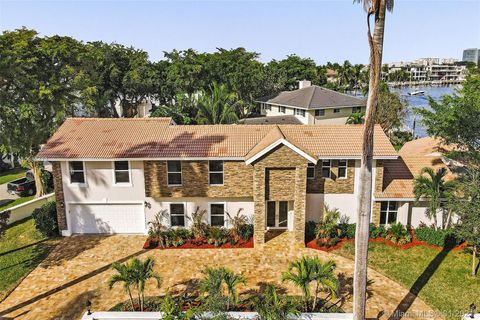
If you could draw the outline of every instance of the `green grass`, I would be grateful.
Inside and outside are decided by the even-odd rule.
[[[34,199],[35,196],[29,196],[25,197],[20,197],[14,200],[14,201],[3,206],[0,206],[0,211],[1,211],[5,210],[9,208],[20,204],[31,200]]]
[[[42,261],[55,245],[56,241],[46,239],[35,229],[33,218],[29,218],[15,223],[10,226],[0,240],[0,302],[18,285],[18,283]]]
[[[12,181],[15,180],[25,177],[25,172],[26,174],[27,169],[23,168],[15,168],[15,169],[7,171],[7,172],[0,173],[0,184],[4,184]]]
[[[408,289],[413,287],[420,290],[418,296],[435,309],[441,311],[450,310],[448,311],[458,310],[467,311],[469,306],[473,302],[480,306],[480,277],[474,278],[470,276],[471,268],[471,253],[464,251],[458,251],[442,252],[438,250],[421,246],[406,250],[398,249],[381,243],[370,243],[369,248],[369,266],[401,284]],[[353,259],[354,253],[354,244],[349,244],[333,252]]]

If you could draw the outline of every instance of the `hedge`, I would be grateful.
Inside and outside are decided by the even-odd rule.
[[[453,230],[450,229],[446,230],[439,229],[437,230],[431,227],[420,227],[414,230],[416,239],[426,242],[431,245],[439,247],[453,247],[461,243],[461,239],[457,238]]]

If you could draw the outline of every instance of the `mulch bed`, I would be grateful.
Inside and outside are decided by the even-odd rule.
[[[209,244],[205,238],[201,238],[191,239],[187,240],[184,244],[176,247],[170,246],[172,247],[163,248],[158,245],[158,241],[154,239],[148,238],[143,246],[144,249],[160,249],[164,250],[169,249],[231,249],[254,248],[253,236],[247,241],[241,240],[234,244],[228,242],[219,246],[215,246],[214,244]]]
[[[397,248],[406,250],[414,247],[420,246],[424,246],[439,250],[444,250],[444,248],[428,244],[427,242],[421,241],[413,237],[412,241],[406,244],[401,245],[393,242],[384,238],[370,238],[368,242],[375,243],[381,243]],[[312,240],[306,244],[306,247],[326,252],[330,252],[341,248],[344,244],[348,242],[353,243],[355,239],[347,239],[343,238],[338,244],[334,246],[329,248],[321,247],[317,244],[316,239]],[[454,251],[460,250],[466,247],[467,243],[468,242],[464,242],[459,245],[455,247],[450,249]]]

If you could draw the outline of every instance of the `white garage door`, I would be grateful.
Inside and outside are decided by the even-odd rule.
[[[70,204],[70,214],[72,233],[144,233],[145,227],[143,205],[139,204]]]

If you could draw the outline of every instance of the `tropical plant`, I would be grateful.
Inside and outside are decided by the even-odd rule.
[[[411,237],[406,227],[399,222],[390,225],[387,231],[387,234],[386,239],[387,239],[395,243],[404,244],[405,244],[411,241]]]
[[[288,320],[291,316],[295,316],[300,314],[298,306],[293,300],[279,294],[278,295],[277,289],[274,285],[268,284],[266,287],[264,292],[255,297],[254,301],[255,309],[258,314],[259,320]]]
[[[164,224],[165,218],[169,216],[168,210],[164,209],[156,213],[153,220],[149,222],[148,221],[149,229],[148,233],[150,237],[157,237],[162,231],[166,230],[166,226]]]
[[[325,204],[324,209],[322,221],[317,225],[316,232],[316,238],[324,238],[340,236],[339,232],[342,231],[338,227],[337,222],[341,215],[340,211],[336,208],[329,208],[329,206]]]
[[[423,167],[419,176],[415,177],[414,182],[414,190],[415,198],[417,202],[421,199],[428,202],[428,206],[425,214],[431,219],[433,218],[436,230],[438,228],[437,215],[438,210],[442,209],[442,212],[445,213],[445,200],[455,189],[455,181],[445,181],[445,177],[448,172],[446,168],[440,168],[436,171],[428,167]],[[442,228],[448,228],[451,218],[451,214],[449,214],[442,224]]]
[[[354,0],[354,2],[362,3],[364,8],[367,13],[367,26],[368,30],[367,34],[370,51],[370,61],[369,80],[365,120],[363,133],[362,154],[360,169],[359,190],[359,194],[357,210],[357,223],[355,247],[354,288],[354,295],[353,311],[355,320],[365,319],[366,305],[367,279],[368,250],[369,227],[372,208],[372,185],[373,141],[376,113],[378,101],[381,73],[384,33],[386,10],[393,11],[394,0]],[[370,18],[374,16],[374,31],[372,35]]]
[[[240,208],[235,215],[232,215],[228,212],[226,212],[227,216],[227,220],[230,226],[231,226],[230,231],[230,233],[235,242],[238,242],[241,238],[242,240],[242,231],[244,228],[248,223],[248,218],[244,215],[242,214],[243,208]]]
[[[205,276],[200,283],[200,291],[208,294],[208,297],[218,299],[222,301],[226,301],[226,310],[230,310],[230,307],[236,305],[238,301],[238,293],[237,288],[239,284],[245,284],[246,280],[244,276],[235,273],[227,268],[221,267],[217,268],[207,267],[201,271]],[[226,298],[223,296],[223,286],[224,284],[227,294]]]
[[[336,296],[336,292],[338,291],[338,280],[333,272],[335,268],[335,263],[331,261],[324,264],[323,265],[317,257],[303,257],[300,259],[289,263],[288,271],[282,274],[282,281],[287,281],[292,283],[301,289],[303,295],[305,308],[306,311],[314,311],[317,306],[318,294],[322,291],[327,291],[332,296]],[[312,282],[315,282],[315,290],[312,301],[312,295],[310,287]],[[310,302],[312,302],[311,310],[310,307]]]
[[[195,316],[196,312],[195,308],[189,309],[184,313],[181,308],[179,303],[168,293],[167,293],[161,302],[159,310],[162,312],[162,320],[191,320],[196,319]]]
[[[207,212],[206,210],[202,210],[197,206],[195,210],[191,215],[192,216],[187,216],[187,219],[191,221],[191,229],[193,233],[194,237],[198,238],[201,237],[205,237],[208,231],[209,227],[207,223],[205,221],[205,216]]]
[[[236,274],[232,271],[224,268],[223,279],[227,289],[228,304],[227,302],[227,310],[231,310],[230,309],[231,306],[235,306],[238,302],[238,295],[237,286],[240,284],[246,284],[246,280],[244,276],[240,274]]]
[[[160,287],[161,279],[160,275],[156,272],[153,269],[155,263],[153,257],[148,257],[143,261],[137,258],[133,258],[124,264],[116,263],[112,264],[112,268],[118,272],[108,280],[108,286],[111,290],[116,283],[123,282],[125,291],[128,293],[132,306],[132,310],[135,310],[131,287],[136,288],[138,297],[138,304],[142,312],[144,308],[145,297],[144,294],[146,282],[151,279],[155,279],[158,287]]]
[[[228,242],[230,239],[229,235],[229,231],[225,228],[221,227],[210,227],[207,236],[207,241],[209,244],[213,244],[217,247]]]
[[[235,123],[238,119],[236,112],[236,110],[238,99],[236,93],[229,92],[226,86],[222,84],[220,85],[215,83],[211,86],[209,91],[203,91],[199,99],[197,107],[198,107],[197,121],[201,124],[226,124]]]
[[[346,123],[347,124],[362,124],[364,119],[365,113],[361,112],[355,112],[357,113],[353,113],[347,118]]]

